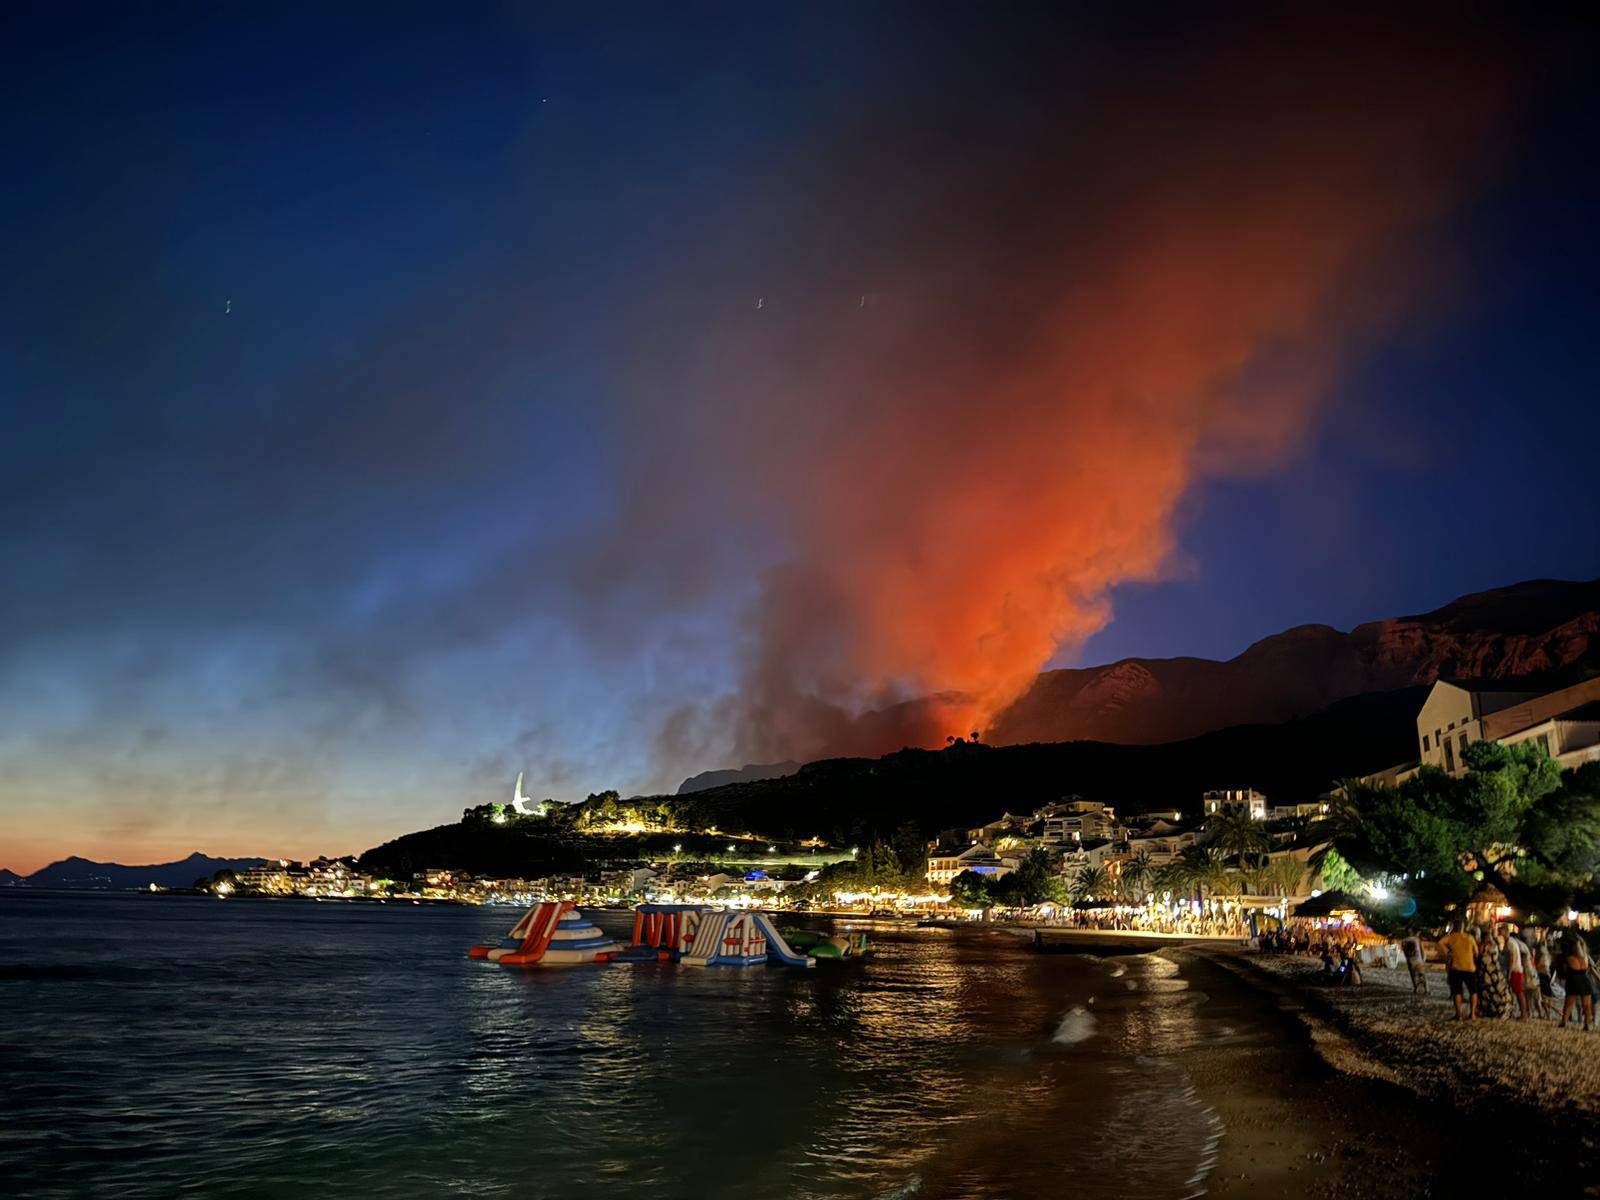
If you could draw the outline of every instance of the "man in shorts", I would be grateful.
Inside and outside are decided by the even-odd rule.
[[[1463,930],[1463,922],[1458,918],[1452,925],[1451,932],[1441,939],[1439,945],[1446,961],[1448,989],[1454,1005],[1457,1021],[1474,1019],[1477,1015],[1478,999],[1475,980],[1477,965],[1477,941]]]
[[[1537,1002],[1538,990],[1538,978],[1531,948],[1516,925],[1507,923],[1503,940],[1508,962],[1508,977],[1513,995],[1518,1003],[1521,1019],[1526,1021]]]

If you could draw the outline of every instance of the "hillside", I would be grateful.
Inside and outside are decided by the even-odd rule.
[[[1245,725],[1160,745],[1130,745],[1088,741],[999,746],[959,744],[936,751],[908,749],[876,759],[835,759],[812,763],[783,778],[728,785],[672,798],[672,810],[693,824],[755,830],[778,839],[814,835],[846,843],[888,833],[909,820],[927,833],[979,824],[1007,810],[1027,811],[1070,794],[1115,803],[1122,812],[1169,806],[1196,808],[1202,791],[1223,787],[1255,787],[1277,802],[1312,800],[1343,776],[1371,772],[1415,756],[1413,721],[1426,690],[1419,687],[1349,699],[1304,719],[1273,725]]]
[[[21,882],[33,887],[76,890],[135,890],[147,888],[153,883],[160,887],[185,888],[192,886],[197,879],[211,876],[223,869],[238,870],[261,864],[264,860],[260,858],[231,859],[210,857],[197,852],[180,861],[161,864],[131,866],[114,863],[97,862],[74,856],[55,862],[24,878]]]
[[[889,837],[909,822],[924,836],[980,824],[1007,810],[1026,811],[1071,794],[1114,802],[1124,813],[1159,807],[1197,808],[1201,792],[1215,787],[1254,786],[1278,802],[1313,799],[1344,775],[1374,771],[1412,755],[1414,720],[1426,689],[1413,688],[1340,702],[1324,713],[1284,724],[1237,727],[1166,745],[1146,746],[1086,742],[998,747],[965,742],[936,751],[908,749],[877,759],[834,759],[812,763],[785,777],[742,781],[649,801],[666,809],[679,827],[745,832],[790,845],[813,835],[844,847]],[[624,839],[583,837],[547,824],[503,827],[465,821],[401,836],[361,855],[362,868],[401,878],[426,867],[447,867],[495,876],[535,875],[597,863],[660,857],[673,842],[692,855],[716,857],[730,836],[678,833]]]
[[[23,882],[22,877],[8,869],[0,868],[0,886],[14,886]]]
[[[1363,624],[1347,633],[1322,625],[1306,625],[1263,639],[1227,662],[1199,658],[1127,659],[1103,667],[1048,671],[985,732],[986,740],[998,745],[1084,740],[1139,744],[1170,742],[1237,725],[1283,722],[1314,713],[1349,697],[1432,684],[1438,677],[1501,678],[1532,676],[1557,684],[1600,673],[1600,581],[1535,580],[1463,597],[1433,612]]]
[[[685,779],[676,791],[681,795],[741,782],[754,782],[791,775],[800,768],[801,764],[792,760],[770,764],[747,764],[739,768],[705,771]]]

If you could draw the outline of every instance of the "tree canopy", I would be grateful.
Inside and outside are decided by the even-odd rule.
[[[1593,892],[1600,859],[1600,766],[1592,765],[1564,775],[1542,747],[1530,741],[1512,745],[1482,741],[1469,745],[1463,756],[1470,771],[1458,779],[1430,766],[1394,788],[1351,782],[1333,815],[1334,854],[1362,876],[1400,878],[1425,911],[1461,901],[1486,881],[1550,907]],[[1334,880],[1325,859],[1322,873],[1332,886],[1349,886],[1351,879]]]

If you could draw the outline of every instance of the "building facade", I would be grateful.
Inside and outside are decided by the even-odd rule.
[[[958,875],[968,870],[994,878],[1002,877],[1010,872],[1016,865],[1014,861],[1003,859],[987,846],[976,844],[957,854],[932,854],[928,859],[927,878],[929,883],[938,886],[948,886]]]
[[[1202,811],[1208,818],[1232,810],[1244,810],[1254,819],[1265,819],[1267,814],[1267,797],[1251,788],[1241,789],[1223,789],[1204,792],[1202,799]]]

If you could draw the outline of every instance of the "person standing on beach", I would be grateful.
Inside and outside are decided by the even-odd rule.
[[[1513,926],[1502,922],[1496,929],[1496,939],[1500,946],[1510,992],[1515,1001],[1520,1019],[1528,1019],[1528,1002],[1526,994],[1526,978],[1530,972],[1526,947],[1516,935]]]
[[[1566,993],[1560,1024],[1563,1029],[1572,1015],[1575,1005],[1580,1006],[1584,1032],[1589,1031],[1593,1025],[1596,988],[1591,962],[1586,943],[1576,930],[1569,929],[1563,937],[1560,949]]]
[[[1511,995],[1501,963],[1501,951],[1491,928],[1486,926],[1482,929],[1478,952],[1476,987],[1476,1011],[1479,1016],[1489,1018],[1502,1018],[1508,1016],[1512,1004]]]
[[[1439,946],[1445,956],[1448,990],[1454,1004],[1457,1020],[1471,1020],[1477,1016],[1478,1002],[1476,984],[1477,942],[1463,930],[1462,922],[1458,920],[1453,923],[1450,933],[1440,940]]]
[[[1414,994],[1427,995],[1427,984],[1424,953],[1421,940],[1416,934],[1412,933],[1407,935],[1400,943],[1400,948],[1408,969]]]
[[[1549,1019],[1555,1012],[1554,969],[1548,932],[1544,929],[1535,930],[1534,951],[1534,962],[1538,978],[1537,1004],[1541,1018]]]

